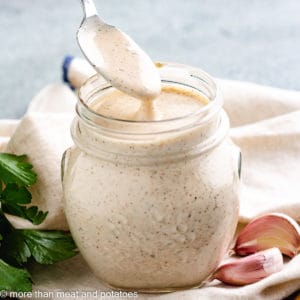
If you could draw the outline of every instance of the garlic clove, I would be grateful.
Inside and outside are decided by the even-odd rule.
[[[239,286],[250,284],[258,281],[272,274],[280,271],[283,267],[283,258],[281,253],[278,248],[272,248],[267,250],[261,251],[243,258],[240,258],[232,262],[226,263],[220,266],[215,272],[212,277],[212,279],[217,279],[227,284]]]
[[[248,224],[240,233],[237,239],[234,249],[236,253],[243,256],[254,253],[258,251],[275,247],[279,248],[282,253],[290,257],[296,256],[300,248],[300,232],[299,225],[290,217],[284,214],[275,213],[273,214],[269,214],[255,219]]]

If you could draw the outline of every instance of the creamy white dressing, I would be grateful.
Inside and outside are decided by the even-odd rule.
[[[209,101],[205,96],[191,88],[165,84],[162,89],[158,71],[151,60],[129,37],[110,25],[96,23],[95,18],[89,17],[79,33],[86,40],[82,46],[86,56],[94,66],[117,90],[111,88],[92,96],[93,100],[87,102],[89,108],[106,117],[87,125],[81,115],[74,121],[72,132],[76,146],[68,151],[64,161],[66,165],[63,179],[65,210],[72,234],[82,254],[97,276],[110,285],[118,288],[148,291],[168,291],[200,285],[218,265],[229,247],[238,220],[238,190],[239,182],[237,168],[238,164],[236,147],[227,139],[215,143],[211,138],[218,131],[227,132],[228,124],[226,115],[217,113],[203,124],[186,129],[183,122],[182,127],[174,131],[168,120],[188,116],[201,110]],[[107,118],[131,121],[159,121],[156,127],[164,126],[159,134],[142,138],[128,131],[134,122],[121,122]],[[210,149],[200,154],[194,155],[208,141],[213,144]],[[188,71],[181,73],[179,77],[189,76]],[[141,130],[148,131],[146,124]]]
[[[163,86],[161,94],[157,97],[155,101],[148,101],[144,103],[137,99],[121,92],[117,90],[110,90],[102,93],[101,97],[93,101],[90,106],[93,110],[102,115],[111,118],[135,121],[156,121],[177,118],[189,115],[197,111],[206,105],[209,101],[206,97],[201,94],[196,92],[189,88],[177,87],[169,85]]]
[[[215,148],[193,157],[190,151],[209,138],[220,123],[220,118],[217,114],[211,121],[192,129],[172,131],[170,126],[170,132],[140,140],[134,135],[125,136],[133,122],[112,125],[108,122],[104,121],[99,124],[99,132],[81,121],[79,130],[78,120],[73,123],[73,137],[78,146],[69,150],[65,160],[66,166],[63,184],[64,188],[65,210],[72,234],[83,256],[97,276],[103,281],[117,288],[147,291],[168,291],[200,285],[218,265],[226,252],[235,230],[238,218],[238,152],[235,146],[227,139]],[[208,100],[199,93],[194,94],[189,89],[174,87],[163,87],[161,95],[154,101],[158,113],[153,116],[141,113],[138,100],[113,89],[100,93],[89,107],[104,116],[126,120],[153,119],[159,118],[164,120],[185,115],[203,109]],[[125,132],[114,135],[116,129]],[[111,134],[102,129],[113,129]],[[221,125],[226,118],[223,112]],[[141,130],[148,130],[147,125]]]
[[[204,136],[213,124],[192,131],[170,133],[144,141],[118,138],[95,133],[81,124],[80,131],[81,147],[75,147],[69,150],[65,161],[67,165],[63,182],[64,190],[65,211],[72,234],[81,253],[96,275],[106,283],[117,288],[147,291],[167,291],[198,286],[214,271],[227,251],[235,230],[238,218],[238,191],[237,158],[232,144],[227,140],[211,151],[192,159],[188,151],[189,145],[194,144]],[[179,159],[173,156],[172,152],[181,153],[183,157]],[[91,155],[85,151],[92,151]]]
[[[77,35],[80,46],[86,57],[97,71],[116,88],[129,95],[145,101],[154,99],[160,94],[161,88],[161,80],[157,69],[152,61],[146,53],[127,35],[115,27],[107,24],[101,21],[97,15],[86,18],[79,30]]]

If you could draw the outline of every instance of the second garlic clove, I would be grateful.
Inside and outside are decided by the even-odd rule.
[[[226,263],[220,266],[213,275],[211,279],[217,279],[227,284],[239,286],[250,284],[258,281],[272,274],[280,271],[283,267],[283,258],[281,253],[278,248],[272,248],[267,250],[258,252],[243,258],[238,259],[232,262]]]

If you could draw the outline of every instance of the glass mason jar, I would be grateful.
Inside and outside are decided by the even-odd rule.
[[[118,289],[151,292],[161,292],[200,286],[205,279],[214,271],[226,253],[232,240],[238,220],[239,203],[240,151],[228,137],[229,122],[226,114],[222,109],[222,97],[213,79],[203,71],[187,66],[168,63],[159,65],[163,85],[188,87],[208,98],[209,103],[197,111],[186,116],[163,121],[127,121],[105,117],[91,110],[89,105],[112,87],[97,75],[92,77],[80,88],[76,114],[71,131],[75,146],[67,150],[62,161],[63,184],[65,213],[73,236],[82,255],[100,280],[110,286]]]

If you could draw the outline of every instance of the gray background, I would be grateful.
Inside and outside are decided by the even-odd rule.
[[[194,65],[202,68],[214,76],[250,81],[290,89],[300,89],[300,0],[145,0],[95,0],[100,14],[108,22],[119,27],[135,39],[150,55],[153,59],[171,61]],[[45,84],[61,81],[61,62],[65,54],[80,55],[75,39],[75,34],[81,19],[81,8],[78,0],[0,0],[0,72],[1,77],[0,118],[14,118],[22,115],[31,99]]]

